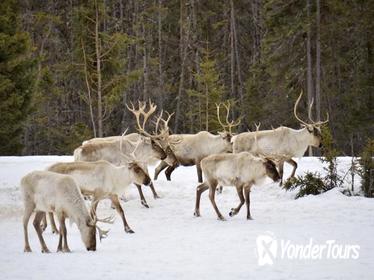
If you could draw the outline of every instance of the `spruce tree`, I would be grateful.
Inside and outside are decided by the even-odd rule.
[[[30,102],[32,97],[34,76],[35,72],[35,62],[31,56],[31,47],[29,35],[28,33],[20,31],[20,27],[18,13],[18,3],[14,0],[4,0],[0,2],[0,115],[0,155],[12,155],[20,153],[22,146],[20,137],[23,130],[23,124],[30,110]]]
[[[188,93],[196,105],[192,108],[192,112],[190,112],[196,119],[197,124],[196,129],[216,132],[216,131],[220,130],[220,126],[217,120],[216,106],[222,99],[224,91],[224,87],[221,82],[219,73],[216,68],[216,60],[212,56],[209,50],[205,50],[205,53],[200,65],[201,72],[194,75],[198,85],[198,88],[189,90]]]

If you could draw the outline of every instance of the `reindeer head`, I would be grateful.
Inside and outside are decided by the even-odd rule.
[[[109,231],[109,230],[101,230],[97,224],[99,222],[113,224],[114,220],[114,217],[112,216],[103,219],[99,219],[96,215],[96,213],[93,209],[93,211],[87,220],[86,223],[85,227],[82,227],[81,232],[82,241],[83,241],[88,251],[96,251],[96,230],[99,234],[99,237],[100,241],[104,238],[106,238]],[[97,203],[97,202],[93,201],[92,204]]]
[[[131,153],[127,154],[124,153],[122,147],[124,135],[125,135],[128,129],[127,128],[123,134],[122,133],[120,144],[120,150],[121,154],[131,173],[133,175],[134,183],[141,185],[144,184],[144,185],[148,185],[152,182],[145,167],[139,162],[136,159],[135,153],[139,146],[139,144],[143,141],[140,137],[136,143],[132,143],[135,147]]]
[[[274,162],[272,160],[265,158],[263,163],[266,171],[266,175],[270,178],[275,182],[278,182],[281,178],[279,173]]]
[[[137,125],[137,129],[140,134],[150,139],[151,146],[154,153],[154,157],[163,160],[167,157],[165,150],[162,144],[167,138],[169,134],[169,130],[167,125],[172,115],[171,113],[166,121],[162,119],[163,110],[161,113],[156,122],[156,127],[153,134],[149,133],[145,130],[145,126],[149,117],[157,110],[157,106],[149,100],[149,110],[146,112],[147,103],[138,101],[138,109],[135,109],[135,107],[131,102],[131,108],[127,105],[128,110],[132,112],[136,118]],[[160,133],[158,133],[158,126],[160,121],[164,122],[164,126],[168,129],[162,129]],[[142,115],[143,121],[141,125],[141,120],[140,119]]]
[[[141,185],[149,185],[151,184],[151,180],[146,170],[142,165],[138,163],[133,161],[134,162],[130,162],[128,165],[129,170],[131,171],[134,179],[134,183]]]
[[[231,140],[233,135],[232,128],[240,125],[241,121],[241,118],[239,118],[235,121],[236,120],[229,121],[230,108],[231,106],[229,102],[225,102],[227,103],[222,103],[216,104],[217,112],[217,118],[219,123],[222,127],[223,128],[223,132],[218,132],[222,139],[226,141],[227,145],[227,151],[225,152],[232,152],[232,144]],[[225,124],[221,121],[220,114],[220,110],[221,106],[224,106],[226,110]]]
[[[313,104],[313,98],[309,106],[308,112],[309,120],[312,123],[308,123],[299,118],[297,114],[297,107],[302,96],[303,92],[302,90],[294,106],[294,116],[309,133],[310,137],[310,145],[316,147],[321,147],[322,134],[321,133],[321,126],[324,124],[328,123],[329,119],[329,115],[327,113],[327,117],[325,121],[319,121],[317,122],[312,120],[310,116],[311,116],[311,112]]]
[[[87,250],[90,251],[96,251],[96,224],[94,220],[90,217],[88,221],[87,219],[86,226],[87,227],[83,227],[81,231],[81,236],[82,240],[85,245]]]

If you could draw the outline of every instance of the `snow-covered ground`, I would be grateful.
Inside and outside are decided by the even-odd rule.
[[[0,279],[7,279],[193,279],[374,279],[374,200],[358,196],[348,197],[335,190],[316,196],[309,196],[294,201],[294,193],[286,192],[273,183],[253,187],[251,194],[251,212],[254,220],[247,221],[245,208],[235,217],[228,217],[229,210],[238,204],[235,188],[225,188],[222,195],[217,195],[217,205],[228,221],[218,221],[206,193],[202,195],[200,219],[193,216],[197,178],[195,168],[179,168],[172,174],[172,182],[168,182],[162,173],[155,186],[162,199],[154,200],[149,189],[144,190],[150,209],[141,207],[135,186],[127,195],[128,201],[123,204],[128,221],[136,233],[131,235],[124,233],[121,221],[117,215],[115,224],[102,226],[111,230],[108,237],[98,244],[97,252],[86,252],[75,224],[68,228],[68,238],[73,252],[69,254],[59,253],[41,254],[39,243],[31,221],[29,225],[29,235],[33,252],[29,254],[23,253],[22,206],[19,189],[20,178],[30,171],[44,168],[57,161],[70,161],[72,157],[46,157],[0,157]],[[305,246],[309,244],[314,246],[330,244],[333,240],[340,246],[360,246],[358,258],[334,259],[327,257],[327,251],[323,252],[322,259],[293,259],[280,257],[285,244]],[[298,175],[308,171],[322,171],[322,164],[315,158],[304,158],[299,161]],[[270,256],[257,251],[256,242],[265,236],[274,238],[269,248],[262,242],[259,249],[270,248]],[[49,249],[54,252],[57,247],[58,237],[51,234],[49,227],[44,234]],[[114,213],[107,202],[102,202],[98,211],[99,217]],[[350,164],[350,158],[339,158],[339,165],[343,173]],[[259,255],[270,257],[273,263],[259,266]],[[286,176],[291,171],[289,166],[286,169]]]

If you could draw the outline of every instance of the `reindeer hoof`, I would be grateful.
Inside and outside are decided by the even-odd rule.
[[[218,216],[218,218],[217,219],[221,221],[226,221],[226,219],[222,216]]]
[[[159,197],[156,193],[154,196],[154,199],[160,199],[160,195]]]
[[[199,211],[196,210],[194,213],[195,218],[196,217],[200,217],[200,215]]]
[[[30,247],[25,247],[24,250],[25,253],[29,253],[32,252],[32,251]]]
[[[65,248],[61,251],[65,253],[69,253],[72,251],[68,248]]]
[[[149,208],[149,207],[146,201],[145,200],[141,200],[141,203],[144,207]]]
[[[247,216],[247,220],[252,220],[254,219],[250,216]]]
[[[131,234],[135,233],[131,228],[127,228],[126,227],[125,232]]]
[[[44,253],[50,253],[49,249],[47,248],[43,248],[41,252]]]

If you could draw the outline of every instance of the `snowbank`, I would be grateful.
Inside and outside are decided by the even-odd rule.
[[[229,210],[239,202],[234,188],[225,188],[222,195],[217,195],[217,205],[228,220],[224,222],[218,221],[206,193],[203,194],[201,204],[201,218],[193,217],[197,179],[195,167],[179,168],[172,174],[172,182],[166,181],[164,175],[160,173],[160,179],[155,182],[155,187],[162,198],[154,201],[150,190],[145,188],[145,196],[151,208],[147,209],[141,206],[136,189],[131,190],[127,202],[123,204],[128,221],[136,233],[132,235],[124,233],[121,221],[118,216],[108,236],[98,247],[95,253],[87,252],[81,242],[79,233],[74,225],[68,228],[69,246],[74,251],[70,254],[54,253],[47,255],[41,254],[38,239],[30,222],[29,227],[30,243],[34,253],[28,254],[23,253],[22,208],[19,191],[19,179],[30,171],[44,168],[58,161],[70,161],[72,157],[44,156],[46,157],[0,157],[0,230],[2,234],[0,241],[0,271],[1,279],[44,279],[52,277],[59,279],[158,279],[335,279],[371,279],[374,274],[374,200],[361,197],[346,197],[336,190],[317,196],[308,196],[294,201],[294,193],[284,191],[275,184],[269,183],[263,186],[255,186],[251,193],[251,209],[254,220],[246,221],[244,207],[237,217],[228,217]],[[278,240],[287,240],[294,244],[307,244],[312,237],[314,243],[322,244],[329,240],[335,240],[340,244],[355,244],[360,246],[359,259],[275,259],[272,265],[259,266],[256,240],[268,231]],[[322,165],[317,158],[304,158],[299,161],[298,175],[307,171],[322,171]],[[57,247],[58,238],[50,233],[49,227],[44,235],[50,250],[54,252]],[[350,158],[338,158],[340,172],[344,172],[350,167]],[[101,204],[98,211],[99,215],[114,214],[114,210],[110,209],[108,202]],[[286,166],[285,174],[290,174],[290,167]]]

